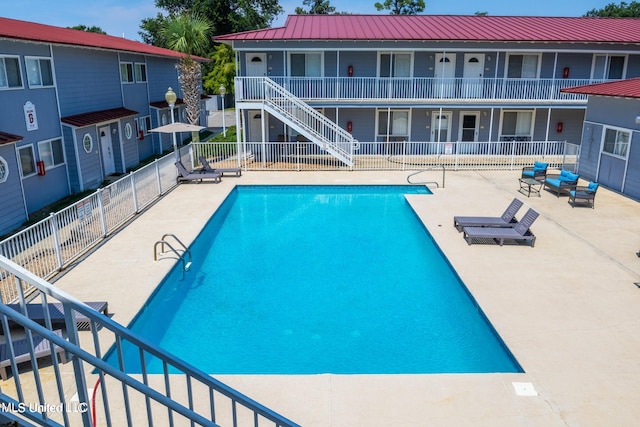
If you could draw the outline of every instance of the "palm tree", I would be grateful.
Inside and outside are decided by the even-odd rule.
[[[180,52],[185,54],[177,65],[178,72],[189,122],[194,125],[198,124],[200,111],[202,75],[200,63],[192,58],[192,55],[204,55],[209,42],[208,36],[211,26],[207,19],[199,15],[185,13],[180,15],[170,17],[165,22],[161,32],[162,37],[166,40],[167,48]]]

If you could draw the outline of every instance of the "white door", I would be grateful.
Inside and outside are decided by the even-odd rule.
[[[435,65],[434,74],[436,79],[435,82],[435,92],[437,96],[448,98],[455,96],[455,66],[456,54],[435,54]]]
[[[465,59],[463,73],[463,94],[465,98],[478,98],[482,97],[482,82],[484,67],[484,54],[465,54]]]
[[[266,53],[247,53],[246,56],[246,76],[266,76],[267,74]]]
[[[104,172],[104,175],[107,176],[115,173],[115,161],[110,131],[110,127],[104,127],[99,129],[100,141]]]

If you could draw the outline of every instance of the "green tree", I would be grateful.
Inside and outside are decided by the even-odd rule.
[[[277,0],[155,0],[156,7],[165,10],[169,17],[189,13],[194,13],[204,17],[211,23],[211,36],[267,28],[271,23],[283,10]],[[159,13],[155,18],[147,18],[142,21],[139,34],[144,42],[158,46],[164,46],[159,31],[162,26],[162,21],[168,18]],[[210,42],[207,52],[212,52],[214,42]]]
[[[385,0],[383,3],[377,2],[374,4],[375,8],[379,11],[385,10],[389,10],[391,15],[414,15],[423,12],[425,8],[425,4],[424,0]]]
[[[191,124],[198,124],[200,111],[202,73],[200,63],[193,59],[192,55],[204,55],[209,44],[210,25],[206,18],[195,14],[184,13],[168,18],[161,30],[161,34],[167,44],[165,47],[185,54],[178,63],[177,67],[188,118]],[[197,139],[195,134],[193,141]]]
[[[295,10],[296,14],[335,14],[335,7],[331,6],[329,0],[303,0],[303,5],[309,8],[308,11],[298,6]]]
[[[211,58],[212,68],[210,72],[208,72],[204,79],[204,89],[209,93],[213,94],[218,93],[221,85],[224,85],[229,93],[233,92],[235,72],[234,52],[230,46],[225,44],[219,44],[214,47],[214,51],[210,58]]]
[[[89,32],[106,35],[107,33],[97,26],[93,26],[89,27],[84,25],[77,25],[72,27],[67,27],[69,28],[82,31]]]
[[[488,16],[489,14],[488,12],[484,11],[485,12],[478,11],[473,14],[476,16]]]
[[[593,9],[587,12],[584,16],[587,17],[602,17],[625,18],[634,17],[632,18],[640,17],[640,2],[633,1],[630,3],[622,2],[619,4],[611,3],[600,9]]]

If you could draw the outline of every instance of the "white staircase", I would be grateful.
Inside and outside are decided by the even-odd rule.
[[[237,78],[235,84],[237,101],[260,102],[266,111],[301,134],[344,163],[349,166],[353,166],[353,151],[359,147],[358,141],[348,132],[285,89],[272,80],[266,77]]]

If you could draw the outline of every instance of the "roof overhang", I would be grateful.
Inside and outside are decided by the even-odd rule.
[[[2,145],[14,143],[22,140],[23,138],[24,137],[0,131],[0,145]]]
[[[61,118],[61,122],[68,125],[76,127],[84,127],[116,120],[122,118],[136,115],[139,112],[120,107],[118,108],[110,109],[90,112]]]

